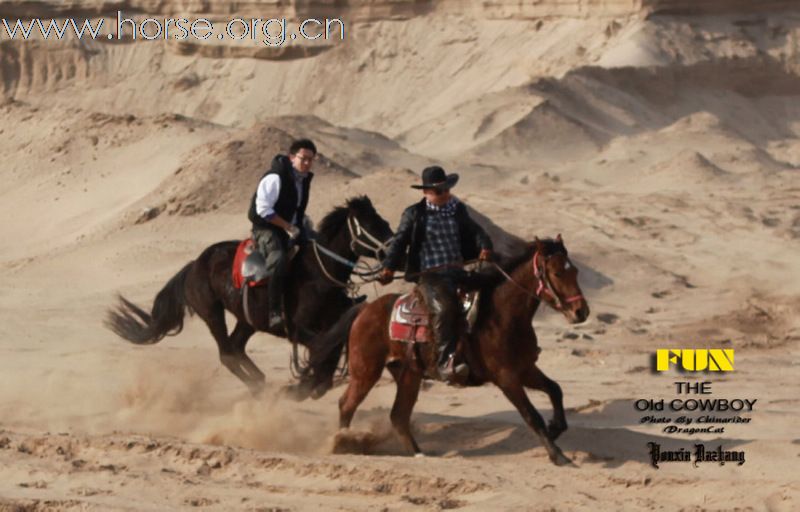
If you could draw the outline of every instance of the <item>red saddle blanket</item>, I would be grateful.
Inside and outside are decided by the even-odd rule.
[[[407,342],[429,342],[429,313],[423,301],[414,293],[407,293],[398,297],[395,302],[392,311],[389,330],[390,339]]]
[[[241,241],[237,248],[233,262],[232,269],[232,278],[235,288],[240,289],[244,283],[244,278],[242,275],[243,264],[246,258],[256,249],[252,237]],[[249,283],[250,287],[263,285],[269,281],[265,279],[258,281],[253,281]]]
[[[389,334],[392,340],[407,342],[425,343],[430,341],[429,312],[422,299],[414,291],[400,296],[394,303],[390,319]],[[477,318],[477,307],[478,293],[473,291],[468,293],[460,293],[460,297],[462,309],[466,316],[466,330],[471,330]]]

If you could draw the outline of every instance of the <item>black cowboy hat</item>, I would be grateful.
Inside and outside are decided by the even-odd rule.
[[[426,168],[422,172],[422,185],[413,185],[410,187],[417,189],[449,189],[455,186],[459,179],[458,173],[446,174],[443,168],[439,166],[431,166]]]

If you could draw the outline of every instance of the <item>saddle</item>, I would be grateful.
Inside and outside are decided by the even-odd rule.
[[[433,341],[429,326],[430,312],[417,292],[413,291],[402,295],[396,300],[392,308],[389,327],[389,336],[392,340],[409,343],[427,343]],[[471,330],[477,318],[477,312],[478,292],[469,292],[467,293],[460,293],[462,308],[467,320],[467,333]]]
[[[263,286],[269,283],[269,273],[266,268],[266,259],[257,248],[253,239],[249,238],[240,242],[237,247],[232,267],[232,278],[235,289],[241,289],[245,282],[249,287]],[[288,258],[290,263],[299,250],[299,246],[292,246],[288,254]]]

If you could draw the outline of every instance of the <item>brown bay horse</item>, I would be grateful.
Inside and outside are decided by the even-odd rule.
[[[463,337],[458,349],[470,367],[469,385],[478,385],[490,382],[498,386],[537,435],[553,463],[560,464],[571,462],[554,442],[567,427],[560,386],[544,374],[536,365],[539,351],[532,320],[542,299],[563,314],[570,323],[580,323],[588,318],[589,308],[577,282],[577,269],[570,260],[560,235],[554,240],[537,240],[528,246],[524,254],[496,267],[496,273],[481,290],[477,319],[470,333]],[[323,356],[328,351],[338,352],[337,346],[348,343],[350,381],[340,400],[340,428],[348,429],[356,409],[379,379],[386,366],[397,383],[397,392],[390,416],[393,426],[409,451],[417,455],[422,453],[411,432],[410,417],[417,400],[425,364],[435,364],[436,357],[434,343],[424,343],[419,357],[414,357],[407,344],[389,339],[390,312],[399,294],[387,294],[370,303],[355,306],[329,331],[314,340],[317,356]],[[526,395],[525,388],[540,390],[548,395],[553,407],[553,417],[548,426]],[[312,366],[319,364],[312,359]]]
[[[138,345],[148,345],[156,343],[166,336],[176,335],[182,330],[185,313],[197,314],[208,326],[218,346],[220,361],[256,395],[264,388],[265,376],[245,352],[247,341],[257,331],[264,331],[285,338],[287,333],[269,331],[267,318],[268,304],[267,288],[260,286],[249,288],[246,303],[242,291],[233,287],[232,266],[239,241],[226,241],[211,245],[167,282],[155,298],[150,313],[121,296],[116,307],[109,310],[105,322],[107,327],[124,339]],[[383,258],[386,244],[393,234],[388,222],[380,216],[366,195],[349,199],[344,206],[337,207],[322,219],[315,242],[303,244],[288,268],[284,306],[289,326],[289,340],[305,346],[316,334],[328,330],[355,302],[348,296],[346,285],[354,269],[351,265],[360,257]],[[301,382],[292,389],[295,399],[321,395],[331,386],[340,354],[333,350],[313,375],[299,367]],[[237,321],[230,333],[226,325],[225,310],[231,312]],[[302,366],[295,357],[292,366]],[[245,303],[250,314],[245,314]],[[309,358],[315,355],[309,349]]]

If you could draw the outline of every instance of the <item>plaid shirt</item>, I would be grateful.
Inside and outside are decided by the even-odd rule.
[[[425,227],[425,237],[420,249],[420,265],[422,271],[435,267],[454,264],[460,264],[464,261],[461,252],[460,234],[457,221],[455,217],[457,198],[452,198],[448,203],[440,207],[426,201],[427,219]]]

